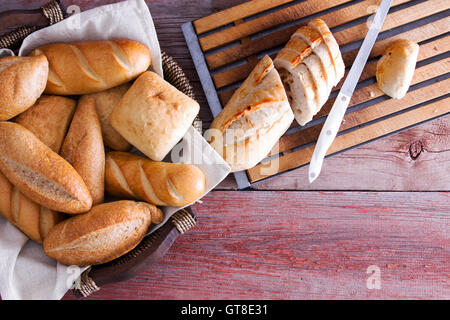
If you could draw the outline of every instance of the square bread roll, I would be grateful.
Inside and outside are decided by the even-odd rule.
[[[155,161],[161,161],[182,138],[186,133],[193,122],[200,108],[198,103],[181,92],[164,80],[154,72],[148,71],[141,75],[123,97],[119,103],[115,106],[110,119],[111,125],[130,143],[151,159]]]

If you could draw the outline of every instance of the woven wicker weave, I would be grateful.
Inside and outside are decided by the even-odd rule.
[[[163,256],[178,236],[186,232],[196,224],[196,217],[190,208],[181,210],[173,215],[169,221],[162,227],[143,239],[143,240],[136,248],[125,255],[104,265],[91,267],[81,275],[74,292],[78,297],[86,297],[94,292],[99,290],[100,288],[90,275],[94,273],[105,282],[126,280],[136,274],[136,269],[142,270],[146,266],[135,267],[139,264],[153,263]],[[162,61],[164,76],[165,80],[190,97],[196,99],[193,90],[187,77],[175,60],[164,52],[162,52]],[[12,50],[18,49],[25,38],[33,32],[40,28],[32,26],[26,26],[0,36],[0,48],[8,48]],[[64,19],[64,15],[58,1],[52,1],[41,8],[43,15],[48,19],[48,25],[51,25]],[[202,134],[202,128],[200,118],[197,116],[192,125]],[[122,277],[117,277],[117,271],[124,271]],[[108,273],[115,273],[112,277],[108,277]],[[131,267],[134,271],[130,271]]]

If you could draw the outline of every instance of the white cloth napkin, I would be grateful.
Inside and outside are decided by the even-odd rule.
[[[61,299],[64,295],[68,291],[84,269],[72,266],[65,266],[47,257],[43,251],[42,246],[30,240],[4,218],[0,216],[0,295],[2,299]],[[68,42],[84,40],[103,40],[119,38],[133,39],[147,45],[150,49],[152,56],[152,70],[162,75],[162,66],[160,49],[156,33],[149,9],[143,0],[131,0],[100,7],[72,16],[54,25],[38,31],[27,37],[19,51],[19,55],[26,55],[33,49],[44,44],[58,42]],[[218,155],[195,129],[191,127],[181,143],[174,150],[172,161],[195,164],[205,173],[208,193],[229,174],[230,169],[223,159]],[[167,207],[163,208],[166,222],[180,208]],[[0,56],[13,55],[12,51],[5,49],[0,49]],[[181,145],[183,146],[182,157],[177,156]],[[153,232],[156,227],[148,232]]]

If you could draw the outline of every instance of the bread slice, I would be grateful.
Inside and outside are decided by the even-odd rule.
[[[319,58],[322,64],[323,70],[325,70],[325,75],[327,82],[327,88],[329,92],[335,84],[336,78],[336,73],[334,65],[332,59],[331,53],[328,49],[321,35],[316,30],[309,26],[303,26],[294,33],[293,37],[297,37],[301,39],[307,43],[311,48],[313,53],[315,53]]]
[[[408,40],[398,40],[391,44],[377,63],[377,68],[376,75],[378,87],[385,93],[393,98],[398,99],[402,98],[407,92],[411,83],[414,73],[419,50],[419,46],[418,44]]]
[[[336,73],[335,86],[342,79],[345,73],[345,67],[339,47],[338,43],[332,34],[326,23],[321,19],[313,19],[307,24],[311,27],[319,32],[323,39],[331,54],[332,58],[332,62],[333,62]]]

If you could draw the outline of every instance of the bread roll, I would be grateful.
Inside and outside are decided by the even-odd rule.
[[[43,96],[37,100],[35,105],[17,117],[14,121],[28,129],[40,140],[46,145],[51,148],[54,152],[59,153],[61,146],[69,125],[76,106],[76,101],[67,98],[56,96]]]
[[[222,111],[214,120],[211,126],[216,132],[211,132],[213,136],[210,141],[213,147],[227,162],[231,166],[232,172],[249,169],[265,158],[276,143],[292,123],[294,116],[289,106],[288,100],[278,73],[274,67],[272,60],[266,55],[258,64],[241,86],[233,95]]]
[[[110,120],[113,127],[129,142],[151,159],[157,161],[161,161],[169,152],[182,138],[192,124],[200,108],[197,102],[187,96],[165,81],[155,73],[151,72],[145,72],[136,81],[114,108]]]
[[[109,152],[106,157],[106,172],[105,177],[106,189],[109,194],[115,196],[146,201],[155,205],[164,206],[184,206],[194,202],[202,196],[206,190],[206,180],[204,174],[200,169],[193,165],[157,162],[143,158],[133,154],[121,152]]]
[[[315,19],[306,26],[301,27],[294,33],[289,41],[286,45],[279,53],[274,61],[275,67],[279,70],[290,104],[295,116],[295,118],[300,125],[304,125],[312,120],[313,116],[318,113],[327,100],[331,92],[333,86],[337,84],[344,74],[345,69],[338,45],[325,23],[319,19]]]
[[[84,96],[80,99],[84,100],[87,96],[94,98],[96,105],[97,111],[101,125],[103,138],[105,145],[116,151],[128,151],[132,146],[110,125],[110,116],[113,109],[131,86],[131,84],[127,83],[120,86],[112,88],[108,90],[97,93]]]
[[[64,219],[64,214],[59,213],[44,207],[34,202],[27,197],[20,193],[18,189],[9,182],[3,174],[0,174],[0,213],[29,237],[36,242],[41,243],[50,230],[58,223]],[[35,136],[55,152],[58,153],[77,102],[73,100],[55,96],[44,96],[37,100],[35,105],[17,117],[15,122],[20,124],[35,134]]]
[[[59,213],[39,205],[25,196],[14,186],[8,181],[4,175],[0,173],[0,214],[2,215],[18,228],[30,238],[41,244],[49,232],[54,226],[65,218],[64,214]]]
[[[61,156],[72,165],[82,178],[89,190],[92,197],[93,205],[102,203],[104,199],[104,183],[105,161],[105,154],[101,130],[100,122],[98,118],[94,98],[87,98],[80,101],[76,110],[66,138],[61,149]]]
[[[376,75],[378,86],[382,91],[393,98],[398,99],[402,98],[407,93],[413,77],[419,50],[419,45],[409,40],[398,40],[391,44],[377,63]]]
[[[22,126],[18,124],[10,122],[0,122],[0,170],[12,184],[16,186],[21,192],[32,200],[50,209],[73,214],[87,212],[90,208],[92,204],[92,198],[86,185],[74,168],[62,158],[39,140],[36,136]]]
[[[125,201],[117,201],[94,206],[88,213],[70,218],[54,227],[44,241],[44,250],[47,255],[66,265],[88,266],[106,263],[129,252],[139,244],[145,235],[151,223],[152,212],[160,210],[154,206],[143,202]]]
[[[149,67],[151,63],[151,58],[149,50],[145,45],[135,41],[123,39],[108,41],[88,41],[69,43],[58,43],[45,45],[34,50],[30,54],[31,56],[44,54],[47,57],[50,65],[48,80],[45,93],[59,95],[79,95],[92,93],[102,91],[125,83],[137,77]]]
[[[0,120],[8,120],[23,112],[32,106],[41,95],[45,88],[49,71],[48,62],[45,56],[40,56],[34,57],[10,57],[0,58]]]

